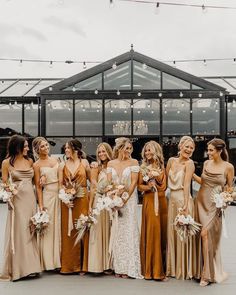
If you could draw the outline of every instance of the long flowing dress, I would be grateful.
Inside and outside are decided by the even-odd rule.
[[[14,197],[13,204],[14,208],[8,212],[5,235],[4,258],[3,271],[1,275],[1,278],[9,279],[14,281],[34,273],[40,273],[41,271],[39,251],[37,244],[36,236],[31,236],[29,225],[30,218],[36,213],[36,198],[32,182],[34,174],[33,168],[22,170],[11,168],[11,175],[13,183],[17,184],[18,193]]]
[[[201,235],[201,239],[199,239],[198,260],[198,272],[197,277],[210,282],[221,282],[227,278],[227,274],[223,271],[220,250],[220,243],[222,228],[222,217],[219,210],[212,201],[211,198],[214,193],[214,189],[217,187],[223,188],[226,182],[225,174],[218,174],[211,171],[208,171],[206,167],[205,167],[201,176],[202,181],[200,189],[196,198],[195,204],[196,212],[196,218],[202,225]]]
[[[134,192],[127,202],[123,207],[121,211],[122,216],[118,216],[117,211],[114,217],[112,224],[110,244],[111,253],[113,258],[113,268],[116,274],[123,274],[133,278],[142,278],[141,272],[140,251],[140,238],[138,226],[137,213],[137,188],[135,188]],[[117,184],[123,184],[125,183],[128,187],[131,183],[131,172],[139,172],[139,166],[129,166],[124,169],[120,178],[119,177],[115,169],[111,167],[107,167],[107,172],[112,174],[112,181]]]
[[[87,272],[88,268],[88,250],[89,234],[87,231],[82,239],[82,240],[75,245],[76,235],[76,231],[74,228],[71,232],[70,236],[68,236],[68,227],[69,211],[67,206],[63,202],[61,205],[61,235],[62,239],[61,258],[61,273]],[[87,184],[86,169],[81,162],[78,168],[74,175],[71,174],[66,165],[64,165],[63,172],[63,181],[65,186],[68,182],[77,183],[82,187],[84,192],[83,196],[79,195],[73,200],[74,206],[72,212],[72,216],[73,222],[80,217],[81,214],[88,215],[89,204],[88,199]]]
[[[90,230],[89,243],[89,252],[88,267],[88,271],[96,273],[102,272],[111,268],[109,260],[109,250],[110,228],[110,220],[109,211],[103,210],[97,218],[97,223],[91,226]],[[106,168],[100,171],[98,178],[98,184],[103,181],[107,181],[107,177]],[[94,207],[96,207],[97,198],[95,194],[94,203]]]
[[[155,214],[154,197],[154,192],[149,191],[145,191],[143,197],[142,215],[141,236],[140,250],[141,258],[142,275],[143,275],[145,279],[164,279],[165,277],[166,252],[167,232],[167,201],[165,196],[166,182],[166,175],[164,170],[161,175],[156,178],[158,193],[158,200],[159,206],[158,215]],[[145,181],[141,184],[145,185]]]
[[[58,196],[58,164],[53,167],[40,167],[40,174],[46,176],[46,183],[43,190],[43,200],[44,206],[47,210],[50,218],[50,222],[47,231],[44,236],[40,238],[40,251],[41,265],[43,270],[51,270],[56,269],[61,267],[60,256],[60,235],[61,237],[60,230],[60,202]]]
[[[182,169],[175,173],[174,173],[170,167],[168,178],[168,186],[170,190],[170,197],[168,207],[168,222],[167,237],[168,241],[167,246],[167,276],[174,277],[178,279],[190,279],[194,277],[196,273],[196,252],[195,237],[188,237],[185,241],[181,241],[174,227],[174,220],[178,213],[178,209],[183,207],[184,203],[184,195],[183,186],[185,174],[185,168]],[[190,215],[194,218],[194,204],[191,195],[188,204],[188,211]]]

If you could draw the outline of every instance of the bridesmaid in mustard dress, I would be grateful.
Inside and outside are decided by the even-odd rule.
[[[179,156],[175,158],[169,158],[166,169],[168,177],[168,186],[170,190],[170,195],[168,207],[168,224],[167,237],[168,241],[167,248],[167,276],[174,277],[177,279],[190,279],[194,277],[196,272],[196,252],[195,237],[190,237],[185,241],[181,241],[173,225],[179,209],[181,208],[184,214],[190,214],[194,219],[194,205],[192,197],[190,193],[190,188],[191,182],[195,168],[193,162],[190,158],[195,148],[194,140],[189,136],[185,136],[180,139],[179,146]]]
[[[82,144],[76,139],[72,139],[65,144],[65,153],[67,158],[66,162],[60,165],[59,170],[59,184],[60,188],[69,186],[67,184],[74,184],[77,189],[75,198],[68,206],[63,203],[61,205],[61,234],[62,238],[61,261],[61,274],[78,273],[84,275],[88,270],[88,249],[89,235],[87,231],[81,241],[75,246],[76,235],[76,231],[74,228],[70,231],[69,224],[69,208],[72,208],[72,216],[73,222],[80,217],[81,214],[88,215],[89,205],[87,186],[87,179],[90,179],[90,169],[88,161],[84,158],[85,156],[82,150]],[[81,189],[83,193],[81,195]]]
[[[33,166],[33,161],[27,157],[29,149],[28,144],[24,137],[17,135],[13,135],[10,139],[8,145],[8,152],[7,159],[4,160],[2,164],[2,179],[3,183],[7,183],[11,178],[13,183],[17,185],[17,194],[13,196],[12,204],[7,206],[9,207],[5,235],[3,271],[0,276],[0,279],[3,279],[15,281],[26,276],[35,276],[36,274],[41,272],[40,259],[36,238],[35,236],[31,236],[29,225],[30,218],[36,213],[36,199],[32,182],[34,174]]]
[[[154,141],[149,141],[144,146],[142,152],[142,157],[143,161],[142,166],[148,167],[154,169],[159,172],[158,176],[152,177],[147,183],[142,179],[146,176],[140,172],[138,186],[139,191],[143,192],[142,220],[141,231],[141,246],[140,246],[142,274],[144,278],[149,280],[152,279],[166,281],[165,272],[166,251],[167,231],[167,201],[165,196],[166,182],[166,176],[164,166],[164,162],[162,150],[159,144]],[[154,189],[158,192],[155,194],[152,189]]]
[[[110,228],[110,220],[109,211],[103,210],[100,214],[97,219],[97,223],[93,225],[90,229],[89,246],[89,251],[88,270],[89,272],[98,273],[104,272],[108,274],[110,273],[109,270],[111,267],[109,261],[109,250]],[[97,162],[91,167],[91,180],[90,203],[90,208],[95,208],[97,200],[96,196],[96,192],[97,186],[100,181],[107,181],[107,164],[112,158],[112,150],[109,144],[105,143],[102,143],[98,145],[96,152]]]
[[[43,270],[52,270],[57,269],[61,267],[60,258],[60,202],[58,196],[58,162],[56,158],[49,156],[49,143],[44,137],[38,137],[33,140],[32,144],[34,156],[37,161],[33,164],[35,175],[35,182],[39,206],[39,210],[46,209],[49,215],[50,221],[47,232],[40,239],[40,251],[41,265]]]
[[[232,187],[234,172],[234,166],[228,162],[228,155],[226,149],[226,145],[224,141],[215,137],[214,139],[209,142],[207,147],[209,159],[204,164],[203,171],[201,177],[202,178],[195,176],[195,178],[201,185],[200,189],[197,196],[195,205],[196,209],[196,216],[198,221],[202,224],[201,237],[199,244],[198,261],[198,272],[197,277],[201,278],[200,285],[202,286],[206,286],[210,283],[216,282],[219,283],[226,279],[227,276],[222,267],[220,248],[220,243],[222,228],[222,215],[219,209],[217,209],[211,198],[214,193],[214,191],[217,187],[223,190],[226,190]]]

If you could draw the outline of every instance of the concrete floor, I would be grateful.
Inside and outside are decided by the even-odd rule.
[[[216,295],[221,294],[228,295],[235,294],[236,286],[236,232],[235,228],[236,220],[236,207],[229,207],[227,211],[228,239],[222,238],[222,250],[224,266],[229,275],[229,279],[221,284],[213,284],[204,288],[200,287],[195,281],[182,281],[171,279],[167,283],[160,282],[129,279],[117,279],[113,276],[98,276],[86,275],[83,277],[76,275],[69,275],[65,276],[53,273],[43,273],[40,278],[23,280],[16,282],[0,282],[0,295],[44,295],[57,294],[70,295],[74,294],[89,295],[104,295],[109,294],[116,295],[136,295],[143,294],[154,295],[163,294],[167,295],[171,294],[180,295],[190,294],[192,295],[199,294]],[[0,204],[0,216],[1,220],[0,225],[0,268],[2,263],[2,254],[3,240],[6,214],[6,205]]]

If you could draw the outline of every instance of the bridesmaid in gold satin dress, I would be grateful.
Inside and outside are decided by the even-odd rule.
[[[50,220],[47,232],[41,237],[39,237],[40,245],[40,251],[41,265],[43,270],[52,270],[57,269],[61,267],[60,256],[60,203],[58,195],[58,162],[56,158],[49,156],[49,143],[45,138],[41,137],[37,137],[33,140],[32,144],[34,156],[37,161],[33,164],[35,175],[35,182],[38,200],[39,210],[46,209],[49,215]]]
[[[111,224],[110,220],[109,211],[103,210],[97,218],[97,223],[91,226],[90,230],[89,243],[89,250],[88,271],[95,273],[101,273],[103,272],[107,274],[111,272],[111,267],[109,259],[109,248],[110,230]],[[109,144],[104,142],[99,144],[96,151],[97,161],[91,168],[91,180],[90,203],[90,208],[95,208],[97,203],[96,190],[98,185],[100,181],[107,181],[107,164],[112,158],[112,149]]]
[[[167,276],[174,277],[177,279],[190,279],[195,276],[196,268],[196,252],[195,237],[188,237],[186,241],[181,241],[174,227],[174,221],[179,209],[181,208],[184,214],[189,214],[194,218],[194,205],[190,190],[191,181],[195,169],[193,161],[190,158],[195,148],[194,140],[188,136],[184,136],[180,139],[179,146],[179,153],[178,157],[169,159],[167,164],[168,186],[170,190],[170,195],[168,207],[168,226],[167,237],[168,241],[167,248]]]
[[[37,245],[36,236],[31,236],[29,225],[30,218],[36,213],[36,198],[32,182],[34,174],[33,166],[33,161],[27,157],[28,152],[29,150],[28,143],[24,137],[17,135],[13,135],[8,142],[8,152],[7,159],[4,160],[2,164],[2,179],[3,183],[7,183],[11,178],[13,183],[17,186],[17,193],[13,197],[12,203],[7,205],[9,207],[5,235],[4,256],[3,269],[0,275],[0,280],[3,279],[15,281],[26,276],[34,276],[41,271],[39,251]]]
[[[197,196],[195,204],[197,220],[202,224],[201,237],[199,241],[198,262],[198,270],[197,277],[201,278],[200,285],[205,286],[213,282],[221,282],[227,278],[227,274],[223,271],[220,250],[220,243],[222,228],[222,215],[219,209],[217,209],[211,198],[214,193],[214,189],[219,187],[223,190],[226,190],[232,187],[234,172],[234,166],[228,162],[228,155],[226,149],[226,145],[224,141],[217,138],[215,138],[208,143],[207,148],[209,159],[204,164],[203,170],[201,178],[194,175],[195,180],[199,182],[201,186]]]
[[[82,150],[82,144],[76,139],[72,139],[65,144],[65,153],[67,158],[66,162],[60,165],[59,170],[59,187],[61,188],[70,184],[74,184],[81,187],[83,194],[81,194],[81,190],[77,190],[75,199],[70,204],[66,205],[62,202],[61,207],[61,234],[62,238],[61,261],[61,274],[80,273],[80,275],[84,275],[88,270],[88,250],[89,234],[87,231],[82,239],[77,245],[75,245],[76,235],[76,230],[73,228],[70,232],[69,223],[69,208],[72,208],[72,216],[73,222],[80,217],[81,214],[88,215],[89,205],[87,186],[87,179],[90,179],[90,169],[88,161],[84,158],[85,156]]]
[[[150,166],[154,169],[159,170],[159,175],[146,182],[143,179],[144,175],[140,172],[138,186],[139,191],[143,192],[142,218],[141,231],[141,241],[140,246],[141,264],[142,274],[146,280],[152,279],[165,281],[166,279],[165,275],[166,253],[167,229],[167,201],[165,196],[166,182],[166,176],[164,166],[164,160],[161,146],[156,141],[149,141],[144,146],[142,152],[142,157],[143,161],[142,165],[150,167]],[[157,189],[157,195],[153,192],[152,188]],[[156,196],[158,200],[155,200]]]

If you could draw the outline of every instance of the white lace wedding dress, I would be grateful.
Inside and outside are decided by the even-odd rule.
[[[113,228],[113,233],[111,250],[113,259],[113,268],[116,274],[125,274],[133,278],[143,278],[141,274],[140,251],[140,237],[138,225],[137,214],[137,188],[135,188],[134,192],[127,202],[121,210],[122,216],[118,216],[118,214],[114,217],[112,226]],[[131,183],[131,172],[139,173],[139,166],[129,166],[124,169],[119,179],[119,177],[115,169],[111,167],[107,168],[107,173],[112,173],[112,182],[119,184],[125,184],[129,187]]]

